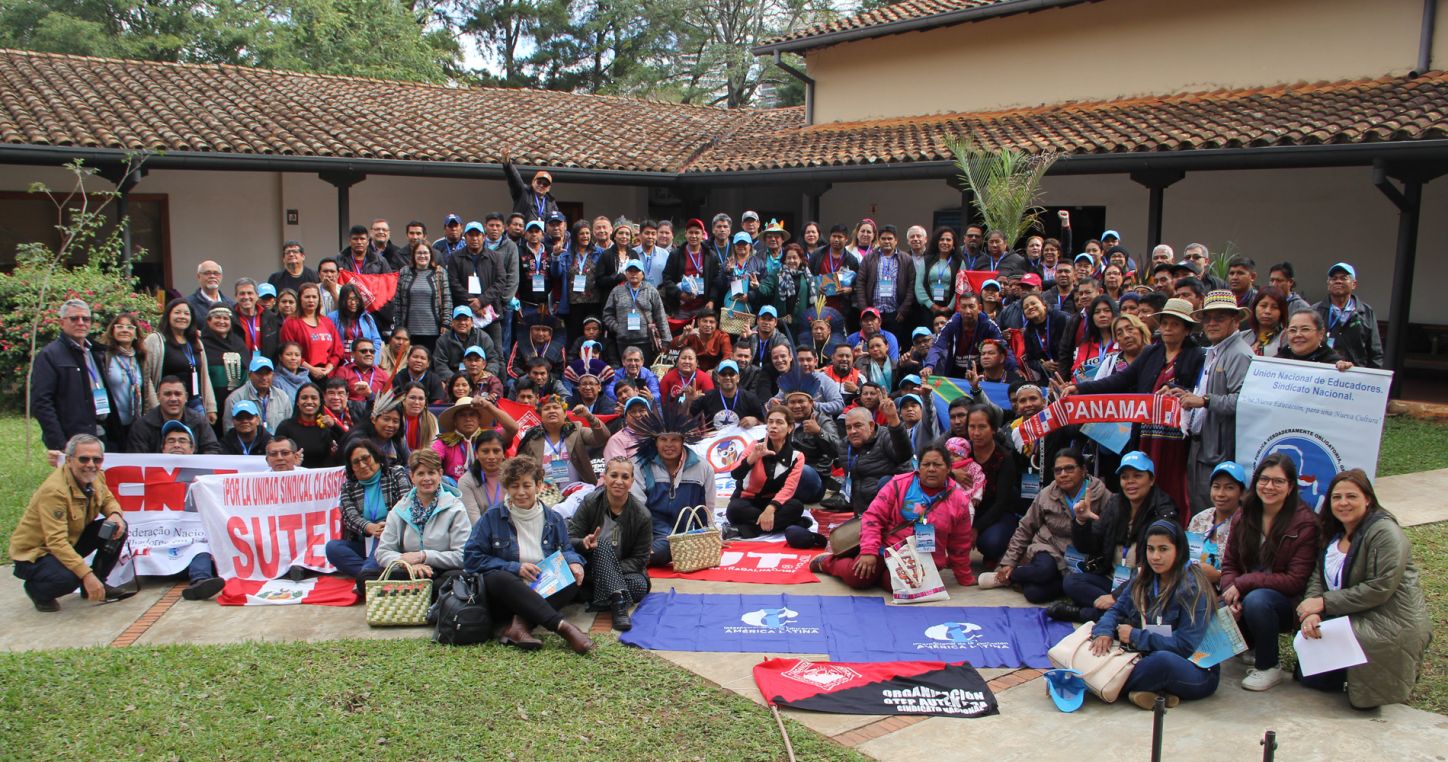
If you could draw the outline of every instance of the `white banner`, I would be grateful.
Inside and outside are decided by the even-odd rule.
[[[322,572],[335,571],[325,558],[325,543],[341,537],[341,522],[338,504],[341,486],[345,478],[344,468],[207,476],[196,479],[191,493],[209,537],[218,575],[226,579],[269,580],[284,574],[294,565]]]
[[[134,557],[135,573],[143,575],[169,575],[183,572],[195,554],[209,551],[202,523],[194,508],[187,504],[187,491],[198,476],[267,470],[266,458],[255,456],[136,454],[124,453],[108,453],[103,466],[107,485],[121,505],[128,527],[128,545]]]
[[[711,437],[691,446],[695,453],[708,462],[715,472],[716,523],[722,522],[725,509],[736,488],[736,482],[732,476],[731,471],[747,450],[751,443],[760,439],[765,435],[766,427],[761,425],[746,429],[735,424],[714,433]]]
[[[1355,368],[1342,373],[1332,365],[1273,358],[1254,357],[1238,398],[1236,442],[1237,459],[1250,469],[1265,456],[1277,452],[1285,453],[1298,465],[1301,500],[1316,509],[1321,505],[1329,482],[1338,472],[1361,467],[1371,479],[1375,474],[1392,375],[1390,371]]]

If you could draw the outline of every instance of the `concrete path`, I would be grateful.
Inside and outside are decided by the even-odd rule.
[[[1448,469],[1435,470],[1380,478],[1374,484],[1374,488],[1382,505],[1392,512],[1403,526],[1412,526],[1448,520]]]

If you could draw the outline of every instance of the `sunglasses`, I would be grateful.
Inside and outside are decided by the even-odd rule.
[[[104,459],[104,456],[75,456],[73,459],[82,465],[101,465]]]

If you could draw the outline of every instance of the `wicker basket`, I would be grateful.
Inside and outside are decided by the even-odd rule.
[[[722,554],[722,535],[719,529],[710,525],[707,507],[701,505],[683,509],[676,520],[673,533],[668,536],[674,571],[687,572],[719,566]]]
[[[725,309],[721,312],[719,329],[726,334],[733,336],[740,335],[755,325],[756,316],[748,311],[740,310]]]
[[[397,559],[389,564],[379,579],[366,581],[366,620],[370,627],[427,625],[427,614],[432,598],[432,579],[419,578],[412,565]],[[405,580],[391,580],[391,572],[399,563],[408,570],[409,578]]]
[[[674,368],[679,352],[676,350],[665,352],[661,352],[656,356],[650,369],[657,377],[661,378]]]

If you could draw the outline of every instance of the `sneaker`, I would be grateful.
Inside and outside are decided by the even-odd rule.
[[[1254,691],[1266,691],[1274,687],[1284,680],[1286,674],[1278,667],[1264,669],[1249,669],[1248,673],[1241,683],[1243,689]]]
[[[192,581],[181,593],[183,599],[197,601],[210,599],[219,593],[224,587],[225,581],[216,576]]]
[[[1133,691],[1128,694],[1129,701],[1140,708],[1147,710],[1154,710],[1156,698],[1161,697],[1165,699],[1165,707],[1169,709],[1174,708],[1180,703],[1179,697],[1168,693],[1160,694],[1148,691]]]
[[[55,613],[61,610],[59,603],[56,599],[41,600],[35,599],[31,599],[36,610],[42,613]]]
[[[742,535],[739,529],[731,524],[724,526],[721,532],[721,541],[726,542],[742,539]]]
[[[826,561],[832,557],[832,554],[824,553],[816,556],[810,560],[808,567],[811,572],[817,574],[827,574],[824,568]]]
[[[1059,600],[1049,604],[1046,608],[1046,613],[1048,617],[1054,620],[1066,622],[1081,622],[1080,607],[1068,600]]]
[[[977,577],[977,584],[980,589],[993,589],[1006,586],[1005,584],[999,581],[997,573],[993,572],[984,572]]]
[[[848,500],[841,493],[836,493],[822,500],[820,503],[821,508],[835,512],[843,512],[852,510]]]

